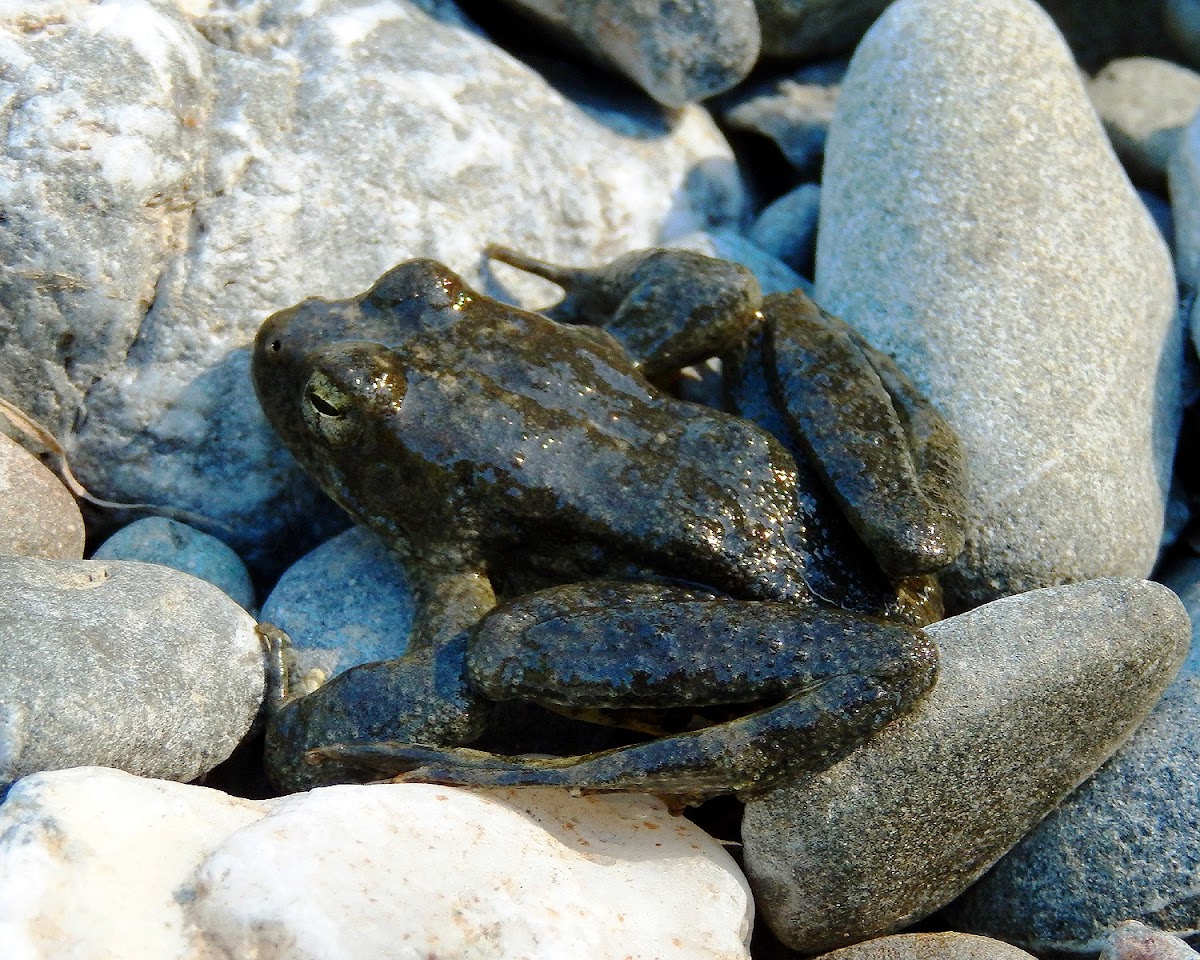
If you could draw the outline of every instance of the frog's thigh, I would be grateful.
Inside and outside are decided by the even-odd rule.
[[[893,676],[920,673],[935,652],[920,632],[907,626],[859,617],[828,608],[759,601],[736,601],[677,586],[596,581],[542,591],[498,608],[478,625],[468,653],[467,670],[472,686],[490,700],[520,699],[572,710],[649,709],[726,704],[760,704],[778,700],[841,675]]]

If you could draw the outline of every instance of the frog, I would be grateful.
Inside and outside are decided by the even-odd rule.
[[[417,610],[406,651],[398,658],[356,666],[272,711],[266,738],[267,773],[281,791],[368,780],[420,781],[459,786],[557,786],[579,791],[641,791],[699,800],[723,793],[750,794],[833,763],[919,703],[937,680],[937,649],[921,627],[939,616],[937,574],[963,551],[965,466],[955,432],[892,361],[798,290],[764,297],[752,273],[739,265],[678,249],[635,251],[597,268],[562,268],[498,246],[485,255],[549,279],[564,289],[562,301],[542,311],[528,311],[485,296],[437,260],[417,257],[390,269],[362,294],[345,300],[308,299],[267,318],[253,343],[252,374],[261,407],[286,448],[334,501],[388,544],[409,570]],[[647,738],[590,754],[550,757],[495,754],[475,748],[497,704],[507,699],[640,731]],[[713,355],[724,359],[732,413],[681,400],[670,389],[680,370]]]

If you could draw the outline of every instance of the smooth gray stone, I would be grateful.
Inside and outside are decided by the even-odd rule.
[[[731,150],[706,110],[691,106],[669,113],[643,97],[569,97],[485,39],[448,0],[331,0],[177,4],[171,0],[136,0],[114,5],[17,0],[4,14],[24,28],[0,34],[0,122],[7,135],[0,153],[0,203],[7,219],[0,234],[0,393],[28,410],[64,439],[81,482],[106,499],[165,504],[214,518],[236,532],[232,546],[246,559],[305,538],[320,500],[275,439],[257,408],[243,348],[266,316],[310,296],[342,298],[361,292],[396,262],[419,255],[439,259],[493,293],[500,287],[480,254],[487,242],[505,243],[562,262],[598,262],[702,228],[741,223],[748,200]],[[506,273],[504,281],[526,306],[549,300],[548,284]]]
[[[946,912],[946,919],[961,929],[998,937],[1035,952],[1092,958],[1122,920],[1134,919],[1200,944],[1200,563],[1194,558],[1167,574],[1167,583],[1178,592],[1192,620],[1191,652],[1160,702],[1121,750]]]
[[[1165,0],[1163,11],[1165,29],[1184,61],[1196,67],[1200,67],[1200,0]]]
[[[801,185],[774,201],[762,211],[748,233],[749,239],[756,245],[774,256],[802,275],[811,275],[819,219],[820,189],[818,184],[810,183]]]
[[[92,555],[93,560],[125,560],[159,564],[184,572],[213,584],[227,594],[244,609],[251,610],[255,605],[254,588],[245,565],[234,551],[221,541],[178,521],[163,517],[147,517],[127,525],[107,539]]]
[[[731,128],[766,136],[774,141],[792,166],[804,177],[818,179],[829,127],[833,116],[845,67],[844,60],[804,67],[786,77],[743,93],[739,91],[723,102],[722,117]]]
[[[0,432],[0,553],[49,559],[81,559],[84,551],[85,530],[82,515],[74,498],[58,478],[36,458],[17,442]]]
[[[34,772],[88,765],[109,766],[144,776],[190,781],[225,760],[251,727],[264,696],[264,656],[253,618],[221,591],[204,581],[159,565],[122,561],[63,561],[0,556],[0,785]]]
[[[399,657],[406,649],[415,611],[415,603],[404,566],[368,529],[355,525],[301,558],[285,572],[262,607],[260,619],[284,630],[291,640],[288,669],[292,693],[298,693],[308,677],[311,684],[319,684],[358,664]]]
[[[1179,282],[1193,291],[1200,289],[1200,115],[1196,116],[1185,129],[1169,162],[1167,178],[1175,232],[1175,261]]]
[[[675,108],[731,89],[748,74],[759,56],[759,23],[753,0],[701,0],[665,5],[656,0],[609,0],[603,4],[581,3],[576,0],[506,0],[512,6],[534,16],[553,31],[573,41],[598,60],[617,69],[662,104]]]
[[[957,932],[901,934],[873,939],[821,955],[820,960],[1035,960],[1030,954],[1001,941]]]
[[[1040,590],[996,601],[926,628],[941,652],[941,671],[932,693],[910,716],[897,720],[836,766],[749,800],[743,823],[745,866],[764,919],[785,944],[807,955],[895,931],[940,908],[963,891],[1120,746],[1159,698],[1186,652],[1191,628],[1178,597],[1160,584],[1134,580],[1106,579]]]
[[[846,76],[827,147],[816,264],[816,300],[891,355],[935,403],[962,437],[969,468],[967,548],[944,578],[953,606],[963,607],[1037,587],[1103,576],[1146,576],[1157,557],[1180,415],[1181,343],[1171,259],[1157,228],[1120,167],[1088,100],[1069,52],[1048,16],[1031,0],[897,0],[862,40]]]
[[[1171,62],[1148,57],[1137,57],[1112,61],[1092,79],[1088,86],[1088,93],[1116,151],[1133,181],[1141,185],[1159,191],[1165,189],[1167,163],[1177,147],[1184,130],[1200,108],[1200,74]]]

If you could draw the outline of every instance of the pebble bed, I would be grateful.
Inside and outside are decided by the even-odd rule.
[[[1200,0],[701,0],[683,5],[553,0],[13,0],[0,10],[0,397],[28,412],[59,440],[83,485],[106,500],[160,505],[171,517],[78,504],[43,454],[0,436],[0,958],[127,958],[778,958],[827,955],[843,960],[1195,960],[1200,938],[1200,484],[1197,429],[1200,250]],[[293,692],[405,650],[417,603],[402,564],[322,495],[271,433],[249,381],[249,343],[266,316],[309,297],[351,298],[403,259],[435,257],[486,294],[532,309],[554,301],[555,288],[481,256],[491,242],[566,264],[593,264],[643,246],[679,246],[746,264],[768,292],[802,287],[898,362],[959,432],[969,463],[967,551],[943,576],[951,616],[927,628],[942,656],[938,682],[925,702],[827,770],[683,817],[658,796],[389,783],[336,786],[276,797],[260,770],[271,677],[259,621],[287,630]],[[714,370],[681,386],[689,397],[714,397]]]

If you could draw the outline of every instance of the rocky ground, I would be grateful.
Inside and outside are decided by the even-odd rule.
[[[90,492],[111,501],[155,504],[176,518],[83,505],[26,446],[0,438],[0,785],[0,956],[17,958],[780,957],[835,953],[840,960],[1194,957],[1200,926],[1200,565],[1195,417],[1200,231],[1200,1],[696,0],[690,4],[416,0],[20,0],[0,6],[0,395],[44,424]],[[942,655],[939,682],[920,707],[829,768],[735,802],[715,801],[684,818],[656,796],[378,783],[275,797],[260,772],[262,717],[271,681],[256,622],[289,632],[295,689],[404,651],[416,604],[404,568],[372,534],[348,521],[299,469],[269,428],[249,382],[250,341],[266,316],[308,297],[350,298],[406,258],[436,257],[487,294],[534,309],[554,301],[554,287],[483,258],[489,242],[574,265],[653,245],[685,246],[746,264],[767,291],[803,288],[896,360],[959,432],[969,461],[967,550],[943,576],[951,615],[927,629]]]

